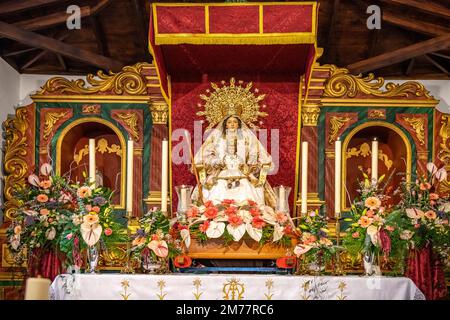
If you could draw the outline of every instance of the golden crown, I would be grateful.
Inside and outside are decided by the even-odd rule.
[[[258,121],[258,117],[266,117],[268,113],[260,111],[259,102],[263,100],[266,95],[255,95],[259,92],[256,88],[251,91],[253,85],[251,81],[243,88],[243,81],[239,81],[237,86],[235,79],[231,78],[228,86],[225,81],[221,81],[222,87],[219,87],[216,83],[211,83],[212,91],[208,89],[206,90],[206,94],[201,94],[200,98],[205,101],[205,105],[198,104],[199,107],[203,107],[204,111],[197,112],[197,115],[201,116],[205,116],[209,124],[207,128],[208,130],[218,124],[221,120],[228,116],[233,115],[237,116],[246,124],[252,128],[256,127],[255,123]],[[265,104],[261,107],[265,108]]]

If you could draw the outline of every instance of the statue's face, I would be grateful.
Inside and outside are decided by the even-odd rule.
[[[232,130],[237,130],[239,126],[238,120],[234,117],[231,117],[227,119],[226,124],[226,128]]]

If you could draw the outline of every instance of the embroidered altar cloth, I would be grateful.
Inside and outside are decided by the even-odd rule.
[[[147,275],[105,274],[62,274],[55,279],[50,288],[50,298],[54,300],[187,300],[414,300],[425,300],[424,295],[409,278],[402,277],[326,276],[257,275],[243,274],[219,274],[201,275],[193,274]]]

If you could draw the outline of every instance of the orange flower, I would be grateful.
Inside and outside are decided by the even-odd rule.
[[[97,214],[88,214],[84,216],[83,215],[83,220],[84,222],[89,224],[91,225],[98,222],[99,220],[99,218]]]
[[[431,201],[432,200],[437,200],[439,199],[439,195],[435,193],[430,193],[429,197]]]
[[[228,206],[235,203],[235,200],[231,199],[224,199],[223,201],[222,199],[222,204],[226,206]]]
[[[279,213],[276,213],[276,217],[275,218],[278,223],[283,224],[286,222],[287,222],[288,218],[285,213],[281,212],[277,212]]]
[[[41,188],[46,189],[50,188],[52,184],[50,180],[43,180],[45,181],[41,181],[39,184]]]
[[[265,222],[263,219],[257,216],[255,216],[252,220],[252,225],[254,228],[261,229],[265,226],[266,223]]]
[[[420,187],[419,185],[420,190],[425,191],[425,190],[429,190],[431,188],[431,184],[427,182],[425,183],[420,183]]]
[[[77,195],[81,198],[83,198],[91,196],[92,192],[90,188],[91,187],[85,186],[81,187],[77,190]]]
[[[428,210],[430,211],[425,212],[424,216],[429,219],[431,220],[434,219],[432,220],[436,219],[437,215],[436,214],[433,210]]]
[[[210,223],[209,221],[205,221],[203,224],[199,225],[199,229],[202,233],[206,233],[206,232],[209,227]]]
[[[381,203],[381,202],[378,198],[374,197],[370,197],[365,200],[365,206],[372,210],[378,209],[380,207]]]
[[[225,214],[230,215],[235,215],[237,212],[237,207],[231,206],[229,207],[225,210]]]
[[[48,196],[44,194],[39,194],[36,199],[37,199],[38,202],[44,203],[48,201]]]
[[[366,216],[370,218],[371,218],[375,215],[374,214],[373,210],[369,210],[366,212]]]
[[[144,237],[139,237],[135,238],[132,242],[132,246],[138,246],[144,244],[145,244],[146,240]]]
[[[359,224],[364,228],[366,228],[371,225],[372,221],[369,217],[365,216],[361,216],[361,217],[358,221]]]
[[[205,212],[205,216],[209,219],[213,219],[217,216],[218,212],[218,209],[215,207],[208,207]]]
[[[235,215],[228,217],[228,222],[233,226],[235,227],[241,225],[243,223],[243,219],[239,216]]]
[[[48,215],[50,213],[48,209],[44,208],[43,207],[40,211],[40,214],[44,216]]]
[[[101,212],[100,211],[100,208],[98,206],[94,206],[93,208],[92,206],[92,211],[96,212],[97,213]]]
[[[249,211],[249,212],[253,217],[261,215],[260,214],[260,212],[258,208],[251,208]]]
[[[186,216],[189,218],[193,218],[197,216],[199,212],[199,209],[196,207],[192,207],[186,212]]]

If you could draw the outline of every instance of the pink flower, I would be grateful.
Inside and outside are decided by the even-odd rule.
[[[235,215],[237,212],[237,207],[231,206],[229,207],[225,210],[225,214],[230,215]]]
[[[287,222],[288,218],[285,213],[281,212],[280,212],[276,213],[276,214],[275,218],[278,223],[283,224]]]
[[[430,193],[429,197],[431,201],[432,200],[437,200],[439,199],[439,195],[435,193]]]
[[[111,228],[106,228],[104,231],[104,232],[106,236],[110,236],[113,232]]]
[[[189,218],[193,218],[197,216],[199,212],[199,209],[196,207],[192,207],[186,212],[186,216]]]
[[[265,222],[261,217],[256,216],[254,217],[253,217],[252,221],[252,225],[254,228],[261,229],[264,227],[266,223]]]
[[[203,233],[207,233],[206,232],[209,227],[210,223],[209,221],[205,221],[204,223],[199,226],[199,230]]]
[[[91,210],[97,213],[101,212],[100,211],[100,208],[98,206],[94,206],[94,208],[93,206]]]
[[[420,227],[420,224],[418,223],[414,225],[414,229],[415,227],[416,229]]]
[[[48,209],[44,208],[43,207],[40,211],[40,214],[44,216],[46,216],[50,213]]]
[[[73,236],[73,233],[68,233],[70,234],[67,234],[65,238],[68,240],[71,240]]]
[[[228,217],[228,222],[234,227],[236,227],[242,224],[243,223],[243,219],[239,216],[235,215]]]
[[[359,238],[359,232],[354,232],[352,235],[353,238]]]
[[[366,216],[370,218],[371,218],[375,215],[374,214],[373,210],[369,210],[366,212]]]
[[[88,204],[86,205],[85,206],[86,210],[88,211],[92,211],[92,206]]]
[[[395,230],[396,229],[392,226],[386,226],[386,230],[387,230],[391,232]]]
[[[431,184],[427,182],[425,183],[420,183],[419,187],[421,191],[422,189],[422,191],[429,190],[431,188]]]
[[[223,201],[222,199],[222,204],[226,206],[228,206],[235,203],[236,202],[232,199],[224,199]]]
[[[261,215],[260,214],[260,212],[258,208],[251,208],[249,211],[250,213],[253,217]]]
[[[213,202],[211,200],[207,200],[204,204],[206,208],[212,207],[213,206]]]
[[[442,224],[447,224],[450,222],[448,220],[444,220],[443,219]]]

